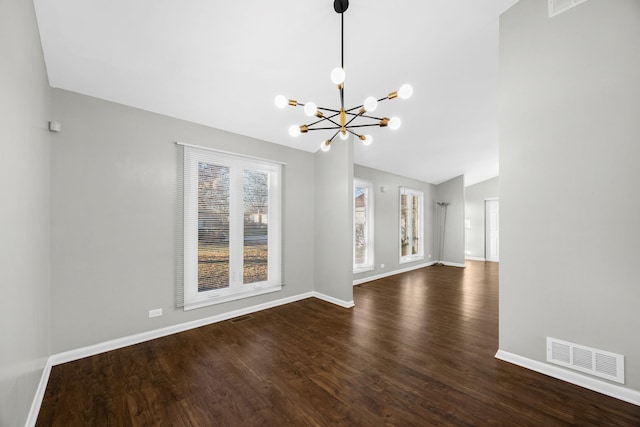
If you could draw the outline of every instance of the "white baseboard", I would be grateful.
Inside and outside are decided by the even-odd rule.
[[[462,263],[454,263],[443,261],[439,262],[445,266],[458,267],[462,268],[466,268],[466,264]]]
[[[617,385],[562,368],[511,353],[499,349],[495,356],[495,358],[535,371],[548,376],[568,382],[605,395],[619,399],[632,404],[640,406],[640,391],[634,390]]]
[[[404,268],[383,273],[380,274],[359,279],[353,281],[353,286],[360,284],[372,281],[391,276],[418,269],[430,266],[435,264],[435,261],[422,264]]]
[[[355,304],[353,300],[349,301],[346,301],[335,298],[319,292],[314,291],[312,294],[313,297],[326,301],[345,308],[351,308],[355,306]]]
[[[469,256],[465,257],[466,260],[477,261],[485,262],[487,260],[483,257],[474,257]]]
[[[49,357],[46,362],[42,372],[40,380],[29,411],[27,419],[25,423],[25,427],[31,427],[35,426],[44,396],[50,375],[51,370],[52,366],[51,361],[51,357]]]

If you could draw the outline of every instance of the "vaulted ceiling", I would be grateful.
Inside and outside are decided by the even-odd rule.
[[[188,0],[34,0],[49,79],[52,86],[315,153],[329,135],[318,131],[291,138],[287,127],[309,121],[300,108],[275,109],[273,98],[281,93],[300,102],[313,101],[322,106],[338,108],[338,92],[329,79],[330,71],[340,64],[340,16],[333,10],[333,0],[238,0],[234,1]],[[465,173],[467,185],[498,175],[498,16],[518,0],[351,0],[345,15],[345,105],[359,106],[366,96],[384,97],[407,81],[415,88],[412,99],[381,102],[377,115],[401,117],[403,126],[397,130],[372,128],[374,143],[366,148],[356,141],[354,152],[355,163],[436,184]]]

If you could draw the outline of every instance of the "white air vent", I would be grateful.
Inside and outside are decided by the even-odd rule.
[[[549,8],[549,17],[553,17],[574,7],[589,0],[548,0]]]
[[[547,361],[559,365],[620,383],[624,384],[624,357],[625,356],[563,341],[547,336]]]

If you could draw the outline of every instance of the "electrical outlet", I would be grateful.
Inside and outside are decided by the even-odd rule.
[[[385,264],[380,264],[380,268],[384,268],[385,266]]]
[[[160,309],[149,310],[149,318],[151,318],[158,317],[163,315],[163,311],[162,308],[158,308]]]
[[[429,254],[428,257],[430,260],[432,258],[432,254]]]

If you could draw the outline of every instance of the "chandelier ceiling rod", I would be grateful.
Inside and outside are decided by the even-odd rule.
[[[393,130],[398,129],[402,123],[399,118],[376,117],[365,113],[375,111],[378,103],[387,100],[391,100],[399,97],[403,99],[409,98],[413,92],[413,88],[407,84],[402,85],[398,91],[392,92],[385,97],[377,99],[373,97],[366,98],[363,104],[345,110],[344,101],[344,83],[345,79],[344,64],[344,13],[349,7],[349,0],[334,0],[334,10],[341,15],[341,67],[334,69],[331,73],[331,80],[339,88],[340,100],[340,110],[321,107],[310,101],[304,104],[280,95],[276,96],[275,103],[278,108],[283,108],[288,105],[293,107],[302,106],[306,115],[311,117],[315,116],[320,119],[310,124],[292,125],[289,129],[290,135],[295,137],[302,133],[318,130],[336,130],[331,138],[323,142],[320,148],[324,151],[328,151],[334,138],[339,135],[342,140],[348,139],[350,134],[356,136],[366,145],[370,145],[373,140],[372,135],[360,135],[352,129],[377,126],[382,127],[388,127]],[[374,122],[365,124],[351,124],[358,119],[366,119]],[[315,127],[322,122],[328,122],[334,126]],[[325,116],[324,112],[331,113]],[[338,116],[338,121],[334,120]]]
[[[341,15],[341,66],[344,70],[344,12],[342,12]]]
[[[344,70],[344,12],[348,6],[348,0],[344,0],[346,1],[346,7],[340,12],[341,20],[341,69]],[[340,89],[341,111],[345,110],[344,109],[344,84],[340,84]],[[339,2],[339,0],[335,0],[334,5],[335,9],[335,4]]]

